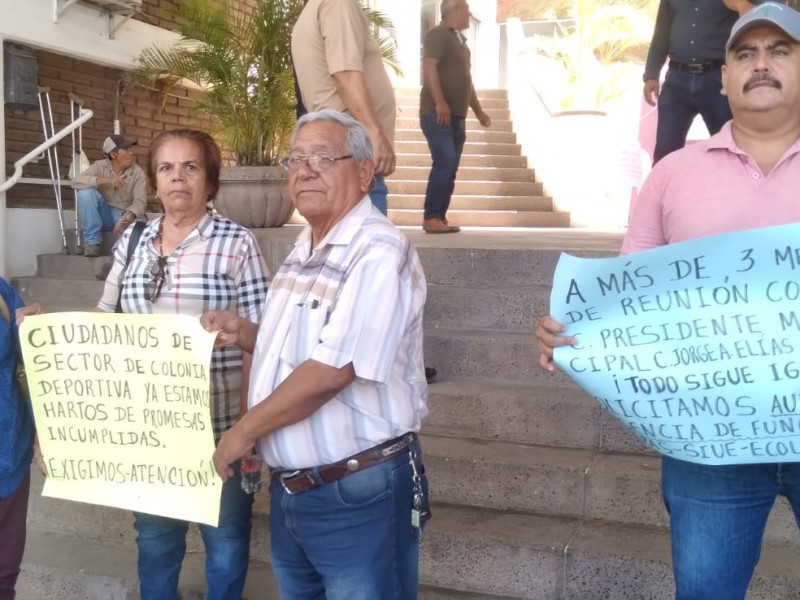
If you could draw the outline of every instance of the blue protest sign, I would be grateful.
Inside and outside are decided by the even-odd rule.
[[[578,337],[579,346],[556,348],[553,361],[650,447],[668,456],[704,464],[738,464],[800,461],[800,225],[792,224],[713,236],[610,259],[585,259],[563,254],[557,266],[551,296],[551,315],[567,326],[567,334]]]

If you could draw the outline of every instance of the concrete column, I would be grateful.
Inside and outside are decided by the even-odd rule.
[[[476,89],[482,88],[491,89],[499,87],[500,62],[500,29],[497,23],[497,0],[470,0],[469,3],[472,14],[479,22],[476,39],[467,41],[472,54],[473,68],[473,83]]]
[[[400,86],[417,86],[421,84],[420,73],[420,53],[421,41],[420,22],[421,0],[404,0],[400,2],[396,0],[375,0],[375,6],[389,17],[395,26],[397,35],[399,62],[404,74],[403,78],[396,77],[393,72],[389,72],[394,84]]]

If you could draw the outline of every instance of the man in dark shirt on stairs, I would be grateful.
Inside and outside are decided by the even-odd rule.
[[[466,136],[465,125],[467,110],[471,107],[482,126],[487,127],[491,124],[491,119],[482,109],[473,86],[470,71],[470,52],[466,44],[466,39],[461,32],[469,26],[470,12],[467,0],[441,0],[442,23],[426,33],[423,43],[423,83],[420,99],[420,126],[427,140],[432,157],[432,168],[429,176],[425,199],[423,229],[429,233],[451,233],[460,231],[459,227],[448,223],[446,215],[454,188],[456,175]]]
[[[660,0],[655,26],[644,73],[644,98],[651,106],[658,102],[658,124],[653,162],[657,162],[667,154],[683,147],[691,124],[697,114],[701,115],[711,135],[715,134],[732,117],[727,98],[721,95],[721,78],[720,71],[725,59],[725,43],[738,16],[720,0]],[[668,57],[669,66],[663,85],[659,85],[660,71]]]

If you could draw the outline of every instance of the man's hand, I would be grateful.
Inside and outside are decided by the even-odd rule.
[[[125,181],[121,175],[115,174],[114,175],[105,177],[98,177],[97,182],[98,185],[110,185],[116,188],[120,188],[125,185]]]
[[[396,164],[396,155],[391,145],[386,137],[382,132],[378,132],[378,135],[371,134],[373,146],[373,162],[375,166],[375,175],[388,176],[394,172]]]
[[[552,372],[556,369],[553,361],[553,351],[554,347],[571,345],[572,346],[577,345],[578,341],[576,338],[563,335],[565,327],[551,317],[547,316],[542,318],[539,322],[535,332],[538,343],[539,353],[539,363],[541,367],[547,371]]]
[[[649,105],[654,106],[656,105],[659,94],[660,86],[658,80],[649,79],[644,82],[643,96],[645,100]]]
[[[118,235],[127,229],[137,218],[136,214],[131,211],[126,211],[120,218],[115,225],[112,232],[116,235]]]
[[[449,106],[446,101],[442,101],[435,104],[436,117],[436,121],[439,126],[445,127],[450,125],[451,121],[451,111]]]
[[[491,124],[491,119],[485,111],[481,110],[475,112],[477,118],[480,124],[484,127],[489,127]]]
[[[230,465],[244,456],[249,454],[256,440],[248,440],[242,432],[242,428],[235,425],[223,434],[212,457],[212,461],[217,472],[224,482],[234,474]]]
[[[239,332],[242,326],[242,322],[238,315],[230,311],[207,311],[200,316],[201,325],[209,332],[219,332],[215,341],[214,347],[218,348],[237,344],[239,340]]]

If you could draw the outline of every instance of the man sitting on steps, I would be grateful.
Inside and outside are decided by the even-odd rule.
[[[83,234],[84,252],[85,257],[96,257],[100,255],[101,231],[123,232],[130,224],[144,215],[147,201],[145,172],[135,163],[135,158],[131,150],[136,141],[121,135],[111,135],[104,140],[102,149],[107,157],[95,162],[72,180],[72,188],[76,190],[76,206]]]

